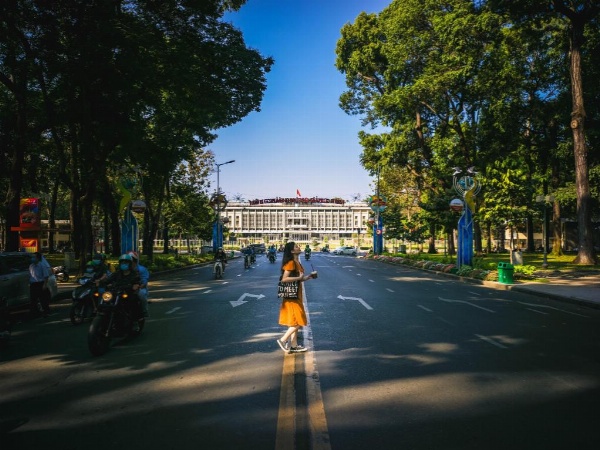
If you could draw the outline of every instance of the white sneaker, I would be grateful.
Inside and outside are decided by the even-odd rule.
[[[276,340],[276,341],[281,349],[285,352],[288,353],[289,351],[287,347],[287,343],[285,343],[279,339]]]
[[[290,348],[290,352],[293,353],[297,353],[306,352],[307,350],[306,348],[301,345],[296,345],[298,346],[292,347]]]

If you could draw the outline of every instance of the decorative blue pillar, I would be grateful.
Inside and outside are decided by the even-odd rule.
[[[138,222],[132,212],[131,208],[127,207],[124,214],[124,217],[121,222],[121,254],[124,254],[130,251],[138,252],[139,234]]]
[[[465,265],[473,266],[473,225],[472,212],[474,208],[474,196],[481,190],[481,185],[475,177],[476,173],[473,167],[466,169],[467,175],[458,177],[462,172],[461,168],[456,168],[453,177],[453,182],[455,190],[463,197],[463,212],[458,222],[457,268],[459,268]]]

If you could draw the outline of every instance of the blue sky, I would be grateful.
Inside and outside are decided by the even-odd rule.
[[[229,197],[240,193],[247,200],[280,196],[295,196],[297,188],[304,197],[340,197],[346,199],[359,192],[363,198],[373,191],[372,179],[359,163],[361,151],[357,135],[361,127],[359,117],[346,115],[338,106],[340,94],[345,90],[345,78],[335,67],[335,48],[343,24],[354,21],[361,11],[379,12],[389,4],[391,0],[249,0],[239,12],[227,15],[225,19],[243,32],[247,46],[258,50],[263,56],[271,56],[276,60],[272,70],[267,76],[267,86],[260,112],[254,112],[232,127],[217,130],[218,138],[207,147],[215,153],[216,162],[221,163],[234,159],[235,163],[222,166],[220,174],[220,188]],[[213,178],[213,188],[216,189],[216,173]]]

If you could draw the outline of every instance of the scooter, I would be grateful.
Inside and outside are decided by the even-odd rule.
[[[92,277],[90,276],[85,276],[78,279],[79,286],[74,289],[72,293],[72,305],[70,311],[70,320],[73,325],[80,325],[85,319],[93,317],[95,313],[99,299],[98,289]]]
[[[214,264],[213,270],[214,278],[218,279],[223,277],[224,267],[223,261],[221,259],[217,259]]]
[[[68,269],[64,266],[57,266],[52,268],[52,271],[56,277],[57,281],[66,282],[69,280],[69,276]]]

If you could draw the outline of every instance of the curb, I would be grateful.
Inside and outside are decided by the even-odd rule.
[[[472,278],[464,277],[458,275],[405,265],[399,264],[389,263],[385,261],[374,261],[392,265],[399,266],[450,278],[458,279],[459,281],[468,283],[482,285],[498,290],[510,291],[513,290],[517,292],[530,295],[569,303],[594,309],[600,309],[600,304],[573,296],[569,297],[562,295],[555,294],[544,292],[540,292],[527,287],[513,284],[510,285],[492,281],[481,280]]]

